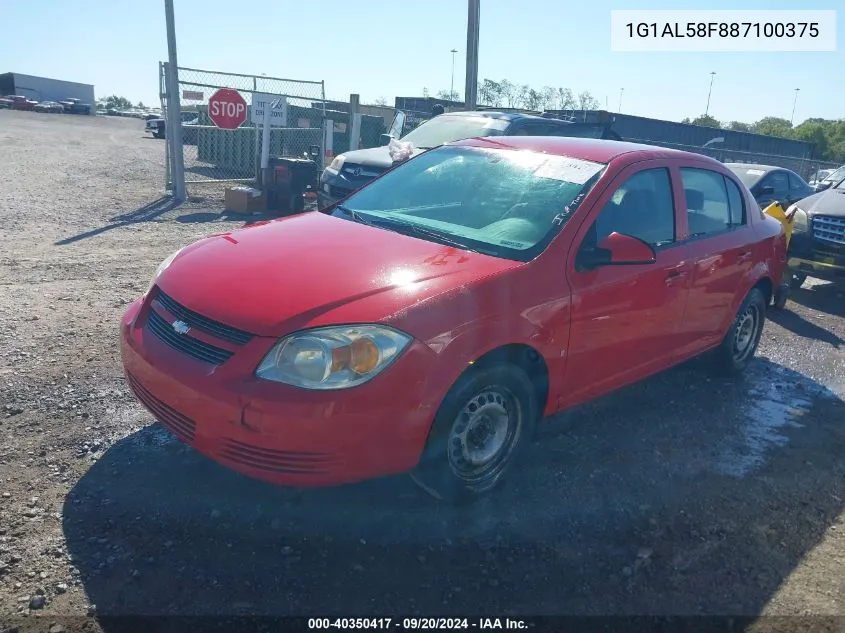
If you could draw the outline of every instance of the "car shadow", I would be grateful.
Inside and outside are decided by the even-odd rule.
[[[403,476],[329,489],[290,490],[256,482],[230,472],[186,447],[158,426],[148,426],[111,446],[67,495],[62,518],[68,549],[85,590],[100,616],[141,615],[271,616],[432,615],[758,615],[841,514],[845,463],[841,458],[845,402],[816,382],[761,357],[738,380],[717,379],[688,364],[549,421],[551,432],[529,448],[528,467],[514,470],[504,488],[468,507],[450,507],[432,500]],[[106,618],[100,622],[106,631],[121,630]]]
[[[790,298],[795,302],[810,309],[845,318],[845,283],[827,282],[829,283],[819,283],[791,291]]]
[[[838,348],[842,347],[845,341],[833,332],[808,320],[798,313],[787,308],[786,310],[771,310],[766,314],[767,319],[788,330],[794,334],[801,337],[811,339],[830,344],[834,347]]]

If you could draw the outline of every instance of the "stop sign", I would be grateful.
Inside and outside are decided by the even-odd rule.
[[[220,89],[213,94],[209,100],[208,111],[209,117],[214,124],[219,128],[228,129],[236,129],[245,122],[247,114],[247,105],[244,99],[238,91],[230,89]]]

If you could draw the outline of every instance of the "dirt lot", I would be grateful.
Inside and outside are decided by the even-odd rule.
[[[173,209],[162,197],[164,142],[144,137],[140,121],[0,111],[0,496],[0,622],[34,630],[124,630],[105,615],[386,615],[474,614],[488,616],[543,614],[596,615],[845,615],[845,460],[841,459],[845,429],[845,300],[842,287],[818,284],[799,292],[785,313],[772,316],[752,370],[738,382],[716,379],[695,362],[550,422],[529,471],[515,473],[507,487],[474,508],[453,509],[438,505],[403,477],[337,489],[300,492],[270,487],[232,474],[180,445],[135,402],[123,380],[117,342],[118,322],[125,305],[144,290],[158,262],[175,249],[201,236],[242,225],[201,201]]]

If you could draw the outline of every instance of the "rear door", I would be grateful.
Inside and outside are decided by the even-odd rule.
[[[686,243],[692,262],[692,278],[680,335],[679,354],[686,359],[720,342],[731,319],[736,295],[741,291],[755,259],[756,238],[748,219],[749,211],[744,203],[745,199],[737,182],[721,173],[704,167],[680,163],[677,172],[683,189],[685,206]]]
[[[583,223],[575,237],[567,265],[567,275],[572,290],[570,340],[565,374],[566,394],[565,406],[577,404],[649,375],[672,364],[677,344],[676,338],[687,300],[690,265],[686,246],[677,240],[676,229],[678,214],[675,194],[667,162],[662,160],[649,160],[627,167],[616,176]],[[639,265],[610,265],[583,271],[576,264],[578,252],[595,244],[613,231],[636,237],[652,245],[656,253],[656,263]]]

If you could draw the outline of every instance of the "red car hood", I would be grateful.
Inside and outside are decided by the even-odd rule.
[[[258,335],[277,336],[300,328],[339,323],[383,321],[417,303],[491,275],[523,265],[517,262],[469,252],[316,212],[311,212],[207,238],[185,248],[160,276],[157,283],[162,290],[184,306],[207,317]]]

